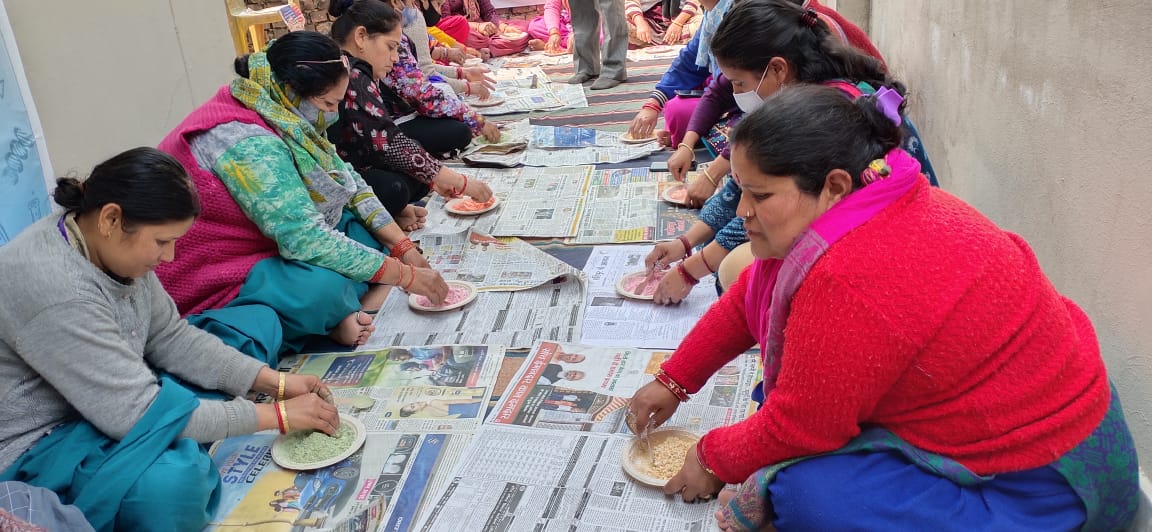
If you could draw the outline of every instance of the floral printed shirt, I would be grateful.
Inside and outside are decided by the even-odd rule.
[[[389,74],[380,81],[382,94],[388,106],[387,112],[391,116],[399,117],[415,112],[420,115],[435,118],[452,118],[466,123],[474,134],[479,134],[484,124],[484,119],[462,101],[453,95],[447,95],[438,87],[431,84],[420,69],[412,51],[407,36],[402,36],[402,41],[398,51],[398,59]]]
[[[372,74],[372,67],[364,61],[349,56],[352,66],[348,88],[340,110],[340,119],[328,129],[329,137],[335,144],[341,158],[350,163],[359,171],[370,168],[395,170],[407,174],[424,183],[430,184],[443,165],[425,150],[419,143],[405,135],[393,122],[387,111],[387,104]]]

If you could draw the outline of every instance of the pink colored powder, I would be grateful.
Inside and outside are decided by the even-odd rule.
[[[655,293],[661,280],[668,271],[657,271],[649,278],[642,272],[632,274],[624,279],[623,286],[624,290],[629,293],[645,296],[653,296]],[[637,290],[642,288],[642,292]]]
[[[481,203],[470,198],[464,199],[453,204],[452,208],[455,210],[472,212],[486,209],[494,204],[496,200],[495,195],[488,200],[488,201]]]
[[[469,288],[453,285],[449,285],[449,290],[443,303],[439,305],[432,304],[430,299],[425,296],[417,296],[416,300],[417,304],[424,307],[435,308],[450,306],[463,301],[468,298],[471,292]]]
[[[667,193],[667,197],[671,200],[675,202],[682,203],[686,202],[688,196],[688,192],[686,188],[681,186],[671,190]]]

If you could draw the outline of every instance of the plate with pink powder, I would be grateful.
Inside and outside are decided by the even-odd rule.
[[[629,299],[644,300],[652,300],[659,284],[662,278],[667,274],[668,270],[654,272],[649,278],[648,271],[640,271],[628,274],[619,279],[616,285],[616,290],[618,294]]]
[[[666,188],[661,196],[664,201],[674,204],[683,206],[687,204],[688,194],[687,186],[682,184]]]
[[[632,137],[630,133],[625,133],[620,137],[620,141],[625,144],[642,144],[655,141],[658,139],[654,134],[647,137],[641,138],[636,138]]]
[[[496,208],[500,202],[498,196],[493,196],[486,202],[479,202],[465,195],[464,197],[453,199],[446,203],[445,208],[449,213],[459,215],[468,216],[477,215],[488,212]]]
[[[464,306],[475,300],[478,294],[477,288],[469,282],[450,279],[447,283],[449,290],[444,302],[440,305],[435,305],[425,296],[414,294],[409,294],[409,306],[415,310],[433,312],[453,310]]]

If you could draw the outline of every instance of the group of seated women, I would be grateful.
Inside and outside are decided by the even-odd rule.
[[[703,435],[663,491],[687,501],[722,499],[716,522],[725,530],[956,529],[1114,530],[1124,528],[1134,517],[1139,482],[1133,445],[1088,316],[1050,284],[1026,243],[935,186],[905,109],[905,89],[832,11],[815,4],[778,0],[700,1],[707,12],[693,51],[673,65],[712,80],[697,110],[706,124],[672,133],[680,176],[698,137],[715,132],[720,155],[697,194],[718,207],[684,238],[658,245],[647,261],[652,268],[676,267],[656,302],[675,303],[737,243],[747,242],[752,258],[629,406],[630,417],[662,424],[723,365],[758,343],[763,366],[754,415]],[[95,530],[200,530],[219,503],[220,480],[204,444],[261,430],[337,430],[340,421],[329,389],[317,377],[278,373],[278,357],[321,335],[348,346],[364,342],[389,286],[442,301],[448,286],[406,236],[428,213],[411,203],[430,192],[488,200],[488,185],[444,167],[428,147],[454,131],[459,144],[496,128],[428,82],[412,57],[404,12],[429,2],[339,1],[330,36],[296,31],[235,62],[236,76],[153,147],[128,150],[96,166],[85,180],[60,179],[53,196],[62,209],[28,228],[0,250],[0,429],[0,481],[28,484],[79,510]],[[251,393],[268,394],[273,403],[253,403]],[[718,245],[690,254],[711,236]],[[722,115],[731,129],[711,131]],[[654,125],[646,113],[633,126]]]

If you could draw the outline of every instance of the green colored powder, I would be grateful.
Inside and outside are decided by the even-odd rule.
[[[288,436],[283,443],[283,449],[285,453],[294,463],[314,463],[328,460],[348,450],[356,438],[355,428],[349,423],[342,423],[334,437],[319,431],[302,431],[294,433]]]

